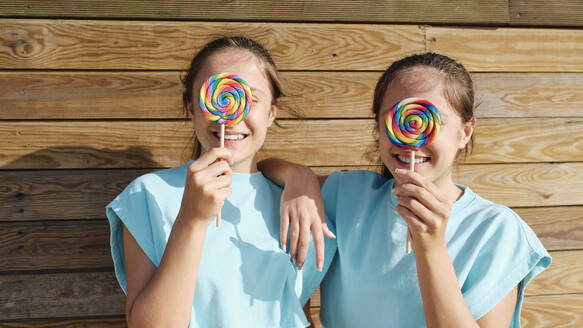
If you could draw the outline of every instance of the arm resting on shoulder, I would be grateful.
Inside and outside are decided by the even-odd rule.
[[[284,187],[281,203],[280,245],[286,251],[288,243],[288,228],[290,232],[289,244],[291,257],[295,259],[298,268],[302,267],[308,252],[310,241],[310,230],[314,241],[316,256],[316,265],[321,271],[324,261],[324,241],[323,236],[330,238],[335,238],[334,234],[329,230],[326,224],[324,206],[321,191],[321,186],[327,177],[319,177],[308,167],[276,158],[269,158],[258,163],[259,168],[265,176],[276,184]]]

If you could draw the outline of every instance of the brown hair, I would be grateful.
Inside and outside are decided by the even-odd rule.
[[[185,76],[181,79],[183,86],[183,90],[182,97],[184,114],[188,119],[188,109],[189,105],[193,104],[193,87],[194,80],[207,59],[213,54],[221,50],[233,48],[246,50],[252,53],[259,61],[262,65],[264,72],[268,78],[273,91],[272,98],[273,104],[277,104],[278,108],[288,111],[295,116],[300,116],[293,108],[286,106],[282,109],[282,104],[277,100],[286,95],[279,73],[271,56],[267,50],[257,42],[249,38],[242,36],[232,36],[219,38],[209,42],[196,54],[192,60]],[[196,134],[193,132],[192,144],[187,147],[192,147],[190,158],[195,159],[199,157],[201,152],[201,146],[196,138]]]
[[[390,65],[380,78],[376,86],[374,94],[372,109],[377,126],[383,98],[387,89],[393,81],[397,79],[401,74],[415,67],[424,66],[433,68],[444,74],[444,95],[449,104],[453,107],[460,116],[464,123],[470,121],[474,115],[474,94],[473,83],[470,75],[463,65],[444,55],[428,52],[428,53],[412,55],[401,59]],[[456,157],[456,161],[464,159],[471,153],[473,146],[474,138],[473,134],[470,140],[463,150],[459,151]],[[390,172],[383,164],[382,174],[387,177],[392,177]],[[378,126],[375,129],[375,136],[378,141]],[[378,148],[376,152],[378,155]]]

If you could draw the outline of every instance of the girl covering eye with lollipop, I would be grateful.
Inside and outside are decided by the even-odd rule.
[[[322,188],[327,223],[338,239],[326,244],[327,249],[337,247],[337,252],[321,286],[321,322],[326,327],[520,327],[520,313],[525,288],[532,279],[550,265],[551,258],[531,229],[510,209],[481,198],[468,187],[454,183],[452,176],[455,165],[469,152],[476,123],[474,115],[474,95],[471,77],[464,67],[449,57],[433,53],[408,56],[392,64],[380,78],[375,89],[373,105],[379,156],[383,165],[382,174],[368,171],[336,172],[326,178]],[[441,123],[439,132],[430,143],[415,147],[414,158],[410,149],[389,139],[395,118],[387,119],[395,105],[411,98],[422,99],[433,105],[439,113]],[[317,199],[320,186],[310,169],[275,159],[269,159],[261,164],[264,174],[289,188],[297,188]],[[304,238],[306,221],[293,215],[285,216],[291,220],[293,243]],[[285,201],[283,207],[304,208],[314,212],[313,206],[302,206],[301,198]],[[411,231],[412,254],[406,252],[407,228]],[[422,120],[411,121],[413,128],[423,126]]]
[[[321,281],[323,260],[316,261],[313,248],[303,270],[298,270],[286,252],[279,247],[281,188],[268,181],[257,169],[257,153],[264,143],[268,129],[274,121],[283,89],[274,63],[268,52],[256,42],[244,37],[229,37],[215,40],[205,45],[193,59],[184,80],[183,104],[192,119],[196,136],[192,161],[180,166],[144,175],[135,180],[107,206],[107,214],[111,227],[111,249],[118,281],[126,294],[126,316],[129,327],[304,327],[309,324],[302,308]],[[219,228],[211,224],[221,209],[222,222]],[[223,138],[225,147],[219,147]]]

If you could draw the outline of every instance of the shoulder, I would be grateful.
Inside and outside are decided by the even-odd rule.
[[[465,208],[458,209],[458,213],[463,213],[463,220],[461,224],[468,230],[473,231],[472,235],[482,242],[482,246],[493,243],[511,245],[524,244],[524,246],[540,252],[546,252],[535,234],[525,221],[515,212],[506,206],[489,201],[474,193],[470,188],[466,187],[465,192],[471,196],[471,200]]]
[[[154,193],[167,191],[169,189],[184,188],[186,175],[188,164],[185,164],[180,166],[149,173],[142,175],[131,182],[126,189],[130,192],[152,192]]]

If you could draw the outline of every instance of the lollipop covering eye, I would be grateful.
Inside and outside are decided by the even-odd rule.
[[[229,126],[235,125],[244,120],[251,107],[252,97],[250,89],[246,81],[242,78],[234,74],[226,73],[218,73],[213,75],[206,81],[202,85],[199,96],[199,104],[202,112],[207,119],[211,121]]]
[[[438,109],[430,102],[420,98],[407,98],[398,102],[392,107],[387,116],[385,122],[385,128],[387,136],[392,143],[399,147],[415,151],[419,150],[422,147],[431,143],[436,138],[439,133],[441,125],[441,119]]]

